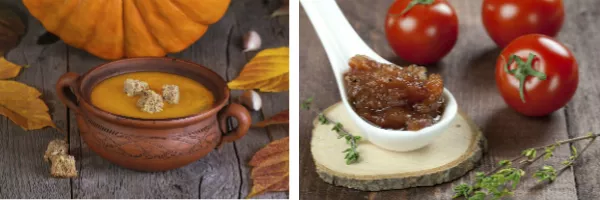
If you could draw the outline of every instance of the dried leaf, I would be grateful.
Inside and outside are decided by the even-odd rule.
[[[282,16],[289,15],[289,5],[284,5],[286,6],[283,6],[272,13],[271,16],[272,17]]]
[[[6,52],[14,47],[18,44],[20,38],[25,32],[25,27],[20,17],[6,7],[2,7],[4,8],[0,8],[0,56],[3,56]]]
[[[253,168],[250,176],[254,182],[250,193],[246,198],[250,198],[265,192],[276,191],[289,191],[289,137],[287,137],[282,139],[274,141],[267,145],[257,152],[255,154],[249,163]]]
[[[8,61],[4,58],[4,54],[9,50],[13,48],[18,44],[20,36],[22,36],[25,32],[25,27],[20,17],[13,12],[7,8],[0,8],[0,80],[5,79],[13,78],[18,75],[22,67]]]
[[[267,158],[282,152],[288,152],[289,150],[289,137],[287,137],[272,142],[259,151],[255,153],[250,162],[249,161],[249,165],[254,167],[258,166],[261,162]]]
[[[243,90],[258,89],[262,92],[276,92],[287,91],[289,88],[289,47],[281,47],[279,48],[272,48],[263,50],[247,63],[237,78],[228,83],[229,88]]]
[[[21,83],[14,81],[4,80],[0,80],[0,115],[6,116],[15,123],[26,130],[31,130],[40,129],[48,126],[55,127],[55,126],[48,112],[48,108],[44,102],[40,99],[41,93],[36,89]]]
[[[281,124],[288,124],[289,122],[289,109],[287,109],[273,116],[268,119],[261,121],[255,124],[254,123],[254,127],[265,127],[270,125]]]
[[[275,17],[280,16],[289,15],[289,2],[288,0],[284,0],[282,6],[275,11],[271,14],[271,17]]]
[[[8,79],[16,77],[19,73],[21,71],[22,67],[11,62],[6,60],[5,58],[0,56],[0,80],[4,79]]]

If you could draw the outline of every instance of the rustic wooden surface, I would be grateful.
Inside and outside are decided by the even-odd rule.
[[[600,0],[565,0],[566,17],[564,25],[557,38],[573,51],[579,63],[580,84],[576,95],[566,107],[546,117],[532,118],[522,116],[507,107],[495,88],[494,69],[496,59],[500,51],[486,33],[481,21],[481,0],[450,0],[459,15],[459,39],[452,51],[439,63],[429,66],[430,71],[442,73],[447,88],[455,95],[461,109],[470,115],[483,131],[489,142],[489,151],[484,157],[481,165],[477,170],[488,170],[500,160],[516,156],[525,148],[551,143],[557,140],[583,135],[588,131],[600,131],[600,98],[600,85],[597,79],[600,75],[600,56],[598,56],[600,39]],[[453,187],[474,177],[473,173],[453,182],[431,187],[427,187],[379,192],[364,192],[330,185],[322,181],[315,172],[309,144],[314,113],[300,112],[300,175],[300,194],[303,199],[451,199]],[[550,199],[561,200],[580,199],[585,200],[600,199],[600,143],[597,143],[586,152],[573,168],[566,171],[552,184],[539,184],[529,177],[524,180],[512,199]],[[315,97],[316,107],[325,108],[340,100],[339,95],[328,60],[320,42],[311,24],[302,8],[300,14],[300,99]],[[365,1],[337,0],[339,5],[353,26],[370,47],[385,58],[401,65],[407,64],[395,56],[386,41],[383,25],[387,8],[394,0]],[[569,156],[568,147],[560,147],[556,152],[554,160],[563,160]]]
[[[80,139],[74,115],[59,101],[54,90],[54,86],[58,78],[64,73],[70,71],[82,73],[99,64],[107,62],[78,49],[72,48],[61,42],[48,45],[36,45],[37,38],[45,32],[39,21],[28,15],[20,1],[12,0],[0,0],[0,3],[7,3],[13,7],[27,19],[28,29],[19,46],[8,53],[7,59],[21,65],[31,65],[16,79],[40,90],[54,120],[58,127],[67,131],[70,144],[70,153],[76,157],[80,177],[69,179],[57,179],[49,177],[48,165],[41,159],[49,141],[54,138],[64,137],[59,131],[49,128],[41,130],[26,132],[4,117],[0,117],[0,198],[243,198],[249,193],[251,186],[249,175],[250,169],[247,164],[253,153],[271,141],[288,135],[288,126],[275,126],[264,129],[253,128],[244,138],[212,152],[206,157],[180,169],[157,173],[137,172],[119,167],[103,159],[89,149],[85,143]],[[219,22],[209,28],[208,33],[185,51],[168,56],[190,60],[210,68],[215,71],[227,80],[231,80],[237,76],[246,62],[257,53],[243,53],[241,47],[243,34],[250,30],[256,30],[263,38],[263,48],[288,46],[288,17],[270,18],[269,15],[280,6],[281,0],[233,0],[226,14]],[[288,92],[271,94],[262,94],[264,107],[261,112],[252,112],[253,120],[257,121],[288,108]],[[261,195],[256,198],[288,198],[288,192],[278,192]],[[232,99],[241,93],[234,91]]]

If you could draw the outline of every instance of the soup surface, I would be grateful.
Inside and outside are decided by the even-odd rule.
[[[112,77],[105,80],[96,85],[92,91],[91,96],[91,100],[93,105],[105,111],[122,116],[144,119],[163,119],[184,117],[203,112],[211,108],[214,103],[214,97],[210,90],[205,87],[201,84],[189,78],[178,75],[160,72],[133,72]],[[129,78],[147,82],[150,88],[159,94],[162,94],[162,86],[166,84],[173,84],[179,86],[180,94],[180,99],[179,104],[174,104],[164,103],[163,111],[151,114],[142,111],[135,105],[141,96],[128,97],[123,90],[125,80]]]

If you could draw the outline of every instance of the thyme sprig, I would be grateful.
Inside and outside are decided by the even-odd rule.
[[[318,122],[324,125],[329,124],[334,124],[332,130],[338,134],[338,139],[345,138],[346,142],[350,147],[344,150],[342,153],[345,153],[345,158],[347,166],[348,165],[358,162],[360,156],[357,147],[358,142],[361,138],[360,136],[356,136],[348,132],[343,126],[340,122],[335,121],[323,114],[321,110],[312,106],[313,99],[312,97],[303,101],[300,106],[302,109],[313,112],[318,114]]]
[[[465,199],[472,200],[497,199],[507,196],[511,196],[525,174],[524,169],[533,163],[541,159],[546,160],[552,157],[556,147],[566,144],[570,144],[571,150],[571,156],[566,160],[562,162],[563,167],[557,170],[551,165],[545,165],[533,173],[532,177],[536,179],[540,182],[548,181],[549,182],[556,180],[557,176],[573,165],[583,152],[585,152],[600,134],[594,134],[590,133],[585,136],[559,141],[553,144],[537,147],[525,149],[520,155],[510,160],[503,160],[499,162],[497,166],[488,173],[476,172],[475,183],[471,184],[464,183],[460,184],[454,188],[454,198],[464,197]],[[576,149],[573,143],[582,140],[590,140],[580,152]],[[520,166],[515,167],[513,163],[519,161]],[[544,151],[538,155],[538,151]]]

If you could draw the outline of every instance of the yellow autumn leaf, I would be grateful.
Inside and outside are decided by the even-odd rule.
[[[228,83],[228,87],[232,89],[246,90],[257,89],[262,92],[276,92],[287,91],[289,88],[289,47],[281,47],[277,48],[265,49],[260,52],[246,64],[237,78]]]
[[[40,129],[48,126],[55,127],[49,114],[48,113],[48,108],[44,102],[40,99],[41,93],[36,89],[19,82],[7,80],[0,80],[0,114],[5,116],[21,127],[26,130],[31,130]]]
[[[11,62],[5,59],[4,57],[0,56],[0,80],[4,79],[8,79],[16,77],[19,73],[21,71],[22,67]]]

